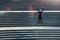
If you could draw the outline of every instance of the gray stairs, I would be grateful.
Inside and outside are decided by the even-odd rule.
[[[0,39],[5,40],[11,40],[16,39],[14,40],[18,39],[23,40],[23,39],[28,40],[32,39],[32,40],[36,39],[34,40],[60,40],[60,30],[56,29],[39,29],[33,30],[35,29],[31,30],[1,30],[0,33]]]

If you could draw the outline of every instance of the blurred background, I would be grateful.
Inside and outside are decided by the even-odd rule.
[[[0,32],[0,40],[60,40],[60,28],[59,30],[60,24],[60,12],[54,13],[56,12],[51,13],[53,12],[49,13],[42,13],[42,24],[38,25],[38,13],[36,12],[37,13],[33,12],[0,12],[0,27],[3,27],[2,29],[0,28],[1,29]],[[43,8],[44,8],[44,11],[48,10],[52,10],[50,11],[55,10],[60,10],[60,0],[0,0],[0,11],[29,11],[27,10],[31,11],[35,11],[37,7],[38,8],[40,9]],[[32,29],[28,30],[30,29],[26,30],[1,30],[4,29],[4,27],[6,28],[8,29],[9,27],[11,29],[13,27],[24,27],[22,28],[26,27],[30,27],[28,26],[33,27],[34,26],[39,27],[35,29],[30,30]],[[40,26],[42,29],[38,29]],[[47,28],[51,27],[50,29],[49,29]],[[58,29],[56,28],[58,27]],[[55,29],[53,28],[55,28],[57,29]],[[47,29],[44,29],[45,28]],[[54,29],[52,29],[51,28],[52,28]]]
[[[29,11],[27,10],[32,11],[36,10],[36,8],[40,8],[38,9],[43,8],[45,9],[43,10],[60,10],[60,0],[0,0],[0,11],[19,11],[17,10],[22,11]],[[17,26],[38,26],[38,13],[30,12],[31,13],[24,12],[26,13],[21,12],[23,13],[19,12],[21,13],[13,12],[15,13],[9,12],[11,13],[5,12],[0,12],[0,25],[1,27],[5,26],[3,27],[7,27],[11,26],[9,27],[14,26],[14,27]],[[54,13],[56,12],[52,13],[44,13],[42,14],[43,22],[43,23],[39,25],[44,26],[60,26],[60,13]]]

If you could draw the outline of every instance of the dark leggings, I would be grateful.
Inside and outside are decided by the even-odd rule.
[[[42,25],[42,16],[39,16],[38,19],[38,24],[41,23]]]

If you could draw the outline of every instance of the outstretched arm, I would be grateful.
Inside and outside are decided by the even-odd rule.
[[[40,9],[42,11],[45,9],[43,8],[41,9],[38,8],[36,9],[39,13]]]

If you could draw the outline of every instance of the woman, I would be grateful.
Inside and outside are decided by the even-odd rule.
[[[41,25],[42,23],[42,14],[44,9],[40,9],[40,11],[37,7],[38,15],[39,15],[38,18],[38,25],[40,21]]]

